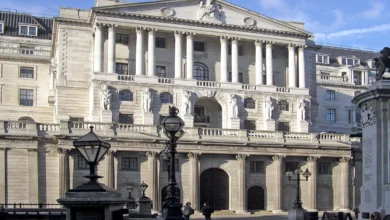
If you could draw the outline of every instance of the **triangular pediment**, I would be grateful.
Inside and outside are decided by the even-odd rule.
[[[163,0],[165,1],[160,1],[136,3],[121,3],[109,6],[98,7],[95,9],[112,12],[136,14],[160,17],[166,17],[183,20],[205,22],[210,23],[257,28],[297,33],[310,35],[311,34],[300,27],[300,24],[287,22],[274,19],[227,2],[222,0],[170,0]]]

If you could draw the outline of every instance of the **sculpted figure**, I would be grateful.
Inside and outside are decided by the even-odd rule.
[[[272,113],[274,108],[272,100],[272,97],[266,97],[265,106],[265,119],[272,119]]]
[[[390,78],[390,49],[389,47],[385,47],[384,49],[380,51],[381,55],[379,58],[376,58],[374,59],[376,67],[376,80],[378,81],[383,78]]]
[[[192,115],[192,102],[191,98],[192,94],[190,91],[184,91],[183,95],[183,99],[184,109],[185,115]]]
[[[214,0],[203,0],[201,1],[200,2],[199,7],[197,11],[197,20],[202,20],[214,22],[220,22],[221,6],[216,4]]]
[[[232,95],[231,98],[230,106],[231,110],[230,109],[232,117],[238,117],[238,110],[237,99],[235,95]]]
[[[101,105],[102,110],[111,110],[111,104],[112,92],[109,90],[107,85],[103,85],[101,89],[101,99],[102,107]]]
[[[298,108],[297,115],[297,119],[302,121],[306,120],[306,116],[305,118],[306,112],[306,104],[304,100],[305,99],[301,99],[300,101],[299,99]]]
[[[143,101],[144,111],[146,112],[150,112],[152,111],[151,107],[152,101],[152,94],[150,88],[145,88],[143,97]]]

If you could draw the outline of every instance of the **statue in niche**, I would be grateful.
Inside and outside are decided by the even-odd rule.
[[[266,120],[271,119],[272,119],[272,115],[274,108],[273,102],[272,101],[272,97],[266,97],[265,102],[265,118]]]
[[[201,0],[197,12],[197,20],[200,20],[212,22],[221,22],[221,21],[220,17],[222,12],[222,8],[221,5],[216,3],[215,0]]]
[[[101,88],[101,99],[102,107],[101,105],[102,110],[111,110],[111,104],[112,92],[109,90],[108,85],[103,85]]]
[[[231,116],[234,118],[238,117],[238,110],[237,99],[235,95],[231,95],[230,108]]]
[[[187,90],[188,91],[184,91],[183,96],[183,102],[185,115],[192,115],[192,99],[191,101],[192,94],[191,92]]]
[[[144,111],[147,112],[152,112],[151,106],[152,102],[152,96],[151,89],[149,88],[145,88],[143,96],[143,103]]]
[[[306,119],[306,104],[304,99],[300,99],[298,102],[298,108],[297,115],[297,119],[301,121],[305,121]]]

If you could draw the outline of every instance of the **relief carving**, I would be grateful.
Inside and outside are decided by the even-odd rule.
[[[201,0],[197,12],[196,16],[196,20],[200,20],[204,21],[221,23],[222,6],[219,4],[214,0]]]
[[[362,119],[361,117],[362,122],[362,126],[363,128],[369,126],[376,124],[376,116],[375,101],[373,100],[365,102],[361,105],[361,111]]]

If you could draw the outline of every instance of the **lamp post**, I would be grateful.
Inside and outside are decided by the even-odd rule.
[[[293,172],[286,172],[286,176],[288,177],[289,181],[294,180],[298,181],[297,182],[297,191],[296,200],[294,203],[293,209],[304,209],[302,208],[301,193],[300,184],[301,178],[300,176],[302,175],[306,178],[301,180],[307,180],[311,175],[311,174],[307,168],[305,172],[301,171],[303,170],[297,169]],[[297,177],[295,179],[291,178],[294,176],[294,173]]]
[[[127,186],[128,195],[129,193],[128,197],[127,208],[130,209],[135,209],[137,208],[137,204],[134,198],[132,198],[131,194],[134,188],[133,186],[129,186],[128,188]]]
[[[181,138],[184,134],[183,128],[184,126],[184,121],[178,116],[179,110],[173,106],[169,106],[169,116],[164,119],[162,123],[162,127],[164,128],[164,134],[168,137],[170,146],[167,150],[167,155],[169,155],[169,178],[167,190],[167,197],[164,202],[163,207],[167,209],[167,213],[166,220],[184,220],[181,209],[182,205],[177,195],[177,186],[175,174],[175,154],[177,153],[176,148],[177,144],[177,140]]]

